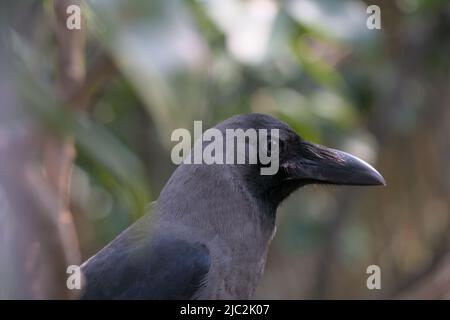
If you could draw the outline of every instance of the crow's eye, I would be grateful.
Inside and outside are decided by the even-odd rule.
[[[277,149],[279,153],[283,151],[284,145],[284,141],[278,139],[274,139],[270,138],[268,140],[267,151],[268,149],[268,155],[271,155],[272,153],[272,149],[275,148]]]
[[[270,146],[276,147],[279,146],[279,142],[277,140],[273,139],[272,138],[269,142]]]
[[[273,143],[273,146],[278,146],[279,151],[281,151],[284,147],[285,144],[283,140],[277,139],[270,139],[269,144],[269,148]]]

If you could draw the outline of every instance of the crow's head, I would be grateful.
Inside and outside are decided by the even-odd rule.
[[[268,115],[258,114],[251,114],[235,116],[219,124],[215,127],[224,133],[229,129],[241,129],[245,131],[252,129],[258,131],[262,129],[267,130],[268,136],[267,140],[258,139],[258,146],[250,146],[246,139],[246,150],[257,150],[258,160],[256,164],[246,164],[233,166],[242,177],[249,190],[261,197],[268,198],[276,205],[296,189],[307,184],[321,184],[367,186],[385,185],[385,180],[374,168],[362,160],[345,152],[318,145],[305,141],[286,124]],[[262,174],[261,168],[270,168],[270,164],[261,162],[261,150],[268,150],[264,152],[274,161],[278,158],[277,171],[273,174]],[[272,132],[277,132],[278,137],[271,135],[271,129],[279,129]],[[275,152],[278,152],[278,157],[275,157]]]

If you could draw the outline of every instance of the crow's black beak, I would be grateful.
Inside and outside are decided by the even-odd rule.
[[[342,185],[373,186],[378,185],[386,185],[384,178],[379,172],[366,162],[350,154],[337,150],[305,142],[301,142],[300,152],[296,152],[296,161],[288,161],[284,164],[284,168],[287,174],[287,179],[302,179],[306,184],[313,183],[320,183]]]

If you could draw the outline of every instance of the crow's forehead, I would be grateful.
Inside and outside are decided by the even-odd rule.
[[[280,134],[281,139],[293,137],[299,137],[288,125],[283,122],[278,120],[271,116],[257,113],[251,113],[253,114],[239,115],[235,116],[217,125],[216,128],[222,131],[226,129],[239,129],[246,130],[251,128],[256,130],[263,129],[278,129]]]

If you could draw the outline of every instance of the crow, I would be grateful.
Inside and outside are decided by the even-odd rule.
[[[226,129],[278,129],[279,170],[274,175],[262,175],[260,171],[261,163],[251,164],[182,164],[178,166],[161,192],[159,198],[151,210],[118,236],[109,244],[81,266],[84,277],[82,299],[251,299],[263,272],[269,245],[275,233],[276,211],[281,202],[296,189],[309,184],[357,185],[364,186],[385,185],[384,178],[370,165],[350,154],[305,141],[286,124],[268,115],[252,113],[232,117],[214,127],[224,133]]]

